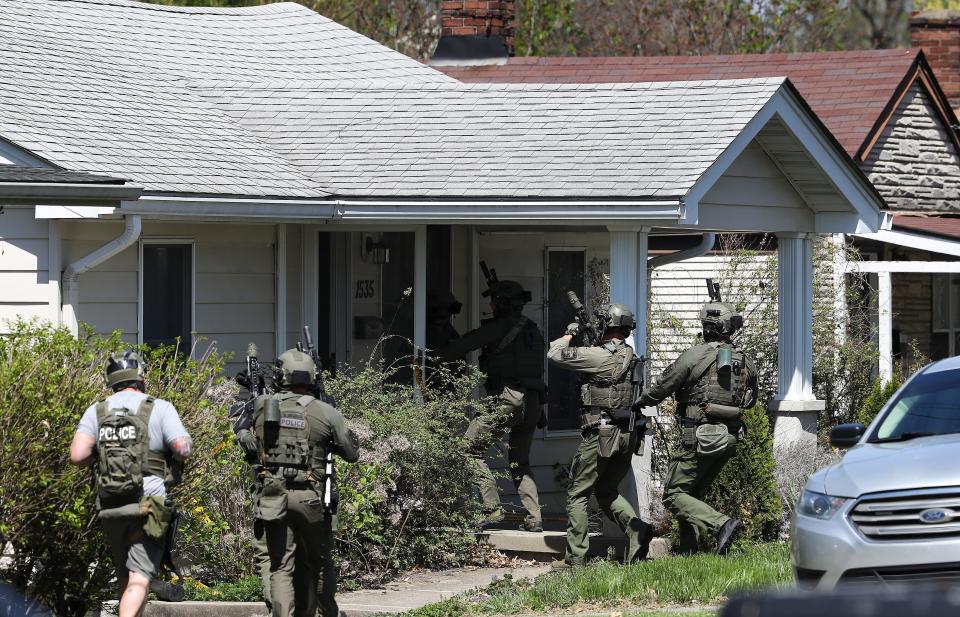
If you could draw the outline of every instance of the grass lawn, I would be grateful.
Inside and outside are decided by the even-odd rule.
[[[599,562],[572,571],[547,573],[532,580],[500,580],[487,587],[409,612],[406,617],[450,617],[536,613],[572,609],[585,613],[609,613],[611,608],[628,615],[657,615],[661,613],[643,613],[641,609],[658,607],[710,605],[720,603],[729,595],[738,591],[792,585],[787,545],[783,544],[767,544],[738,550],[725,557],[706,554],[686,557],[669,557],[628,566],[607,562]],[[691,614],[696,616],[713,614],[708,612]],[[692,613],[681,613],[686,617]]]

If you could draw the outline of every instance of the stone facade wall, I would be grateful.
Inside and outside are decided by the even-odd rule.
[[[960,211],[960,159],[945,128],[940,122],[928,97],[919,84],[914,83],[863,165],[863,170],[886,200],[891,210],[936,211]]]

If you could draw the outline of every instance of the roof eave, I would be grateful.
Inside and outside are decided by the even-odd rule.
[[[140,186],[125,184],[89,183],[50,183],[28,182],[0,182],[0,197],[6,204],[12,201],[33,203],[44,200],[91,201],[114,201],[137,200],[141,195],[144,189]]]

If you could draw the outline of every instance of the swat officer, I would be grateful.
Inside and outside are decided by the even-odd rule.
[[[101,521],[120,585],[119,617],[136,617],[144,608],[151,581],[159,572],[165,551],[167,531],[172,517],[172,505],[166,497],[166,489],[179,481],[179,465],[192,455],[192,442],[174,406],[165,400],[153,398],[145,393],[144,364],[137,352],[128,351],[109,356],[105,370],[107,384],[114,394],[86,408],[70,446],[70,459],[73,464],[83,467],[96,464],[95,473],[98,489],[98,517]]]
[[[335,599],[336,577],[332,556],[335,525],[335,504],[325,504],[323,497],[324,465],[329,449],[351,463],[359,458],[359,443],[340,412],[312,395],[317,377],[315,363],[309,355],[292,348],[279,356],[278,393],[259,396],[254,402],[253,429],[257,452],[258,489],[255,532],[259,541],[265,545],[269,561],[263,580],[273,617],[314,617],[319,606],[323,617],[336,617],[339,612]]]
[[[671,459],[664,492],[664,504],[680,523],[680,552],[688,553],[697,552],[702,540],[711,536],[715,538],[717,555],[727,553],[741,527],[741,522],[724,515],[702,501],[711,484],[734,453],[742,432],[741,412],[755,403],[757,392],[757,374],[754,361],[732,343],[731,336],[743,326],[743,319],[728,302],[712,301],[703,306],[700,312],[704,342],[687,350],[661,374],[658,380],[644,391],[636,406],[641,407],[656,405],[672,394],[677,400],[677,411],[682,429],[682,446]]]
[[[428,350],[443,350],[452,341],[460,337],[458,332],[451,322],[451,318],[462,311],[462,303],[457,300],[450,291],[441,293],[428,293],[426,300],[426,322],[425,342]]]
[[[587,505],[591,494],[595,495],[602,511],[623,530],[628,540],[624,561],[631,564],[646,557],[653,534],[652,526],[638,517],[630,504],[618,491],[618,485],[630,469],[633,455],[642,445],[642,438],[637,433],[632,408],[636,394],[631,378],[635,359],[634,351],[625,341],[635,327],[634,314],[623,304],[610,304],[602,310],[603,322],[602,344],[594,347],[571,347],[570,343],[579,332],[579,324],[571,323],[562,337],[552,342],[547,355],[549,361],[558,367],[575,371],[585,379],[581,387],[581,443],[571,464],[567,503],[568,525],[565,558],[552,564],[555,569],[583,566],[588,547]]]
[[[483,295],[490,297],[493,317],[481,326],[450,342],[440,353],[445,362],[461,359],[471,350],[481,349],[480,368],[486,375],[486,393],[497,397],[507,414],[504,420],[490,418],[481,413],[474,417],[465,433],[469,448],[476,486],[487,514],[486,524],[497,524],[504,518],[495,478],[482,456],[492,441],[499,439],[508,428],[508,460],[510,474],[526,513],[522,528],[534,532],[543,532],[542,519],[537,488],[530,465],[530,451],[535,431],[541,419],[545,390],[543,378],[543,335],[535,323],[522,314],[523,306],[531,300],[530,292],[513,280],[493,281]]]

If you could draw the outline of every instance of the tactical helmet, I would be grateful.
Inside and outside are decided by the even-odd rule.
[[[708,302],[701,307],[699,318],[703,325],[704,335],[713,334],[724,336],[729,336],[738,330],[743,327],[743,316],[739,314],[731,303],[725,302]]]
[[[132,350],[127,350],[121,353],[114,353],[109,356],[105,369],[106,380],[108,387],[115,388],[128,382],[133,383],[144,381],[145,368],[142,360],[139,354]]]
[[[503,280],[495,282],[488,291],[491,298],[497,307],[516,309],[521,307],[532,300],[532,294],[515,281],[511,280]]]
[[[279,356],[277,360],[279,367],[281,385],[285,387],[297,385],[302,385],[311,386],[315,383],[317,375],[316,366],[310,355],[296,349],[290,349]]]
[[[446,318],[460,313],[462,309],[462,303],[457,300],[451,292],[447,291],[442,293],[428,293],[426,300],[427,312],[426,310],[428,320],[433,321]]]
[[[613,327],[622,328],[628,331],[632,331],[636,326],[635,316],[631,310],[623,304],[617,303],[613,303],[605,306],[601,311],[603,328],[608,328]]]

